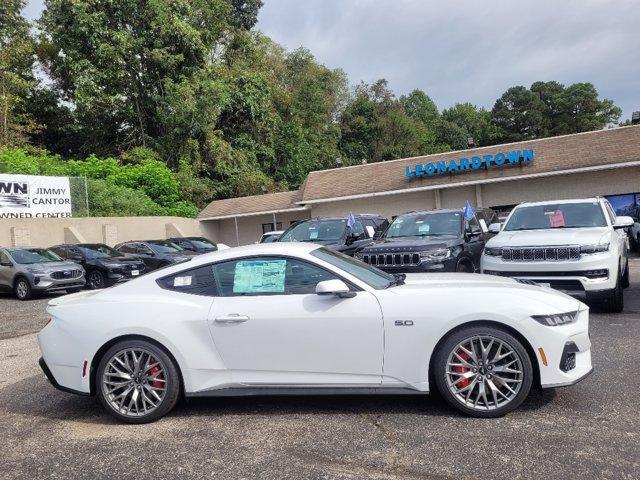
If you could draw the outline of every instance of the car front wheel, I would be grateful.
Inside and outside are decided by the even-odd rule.
[[[16,282],[14,288],[14,292],[16,296],[19,300],[26,300],[30,299],[33,295],[32,289],[29,282],[26,278],[20,277]]]
[[[108,412],[119,420],[129,423],[148,423],[161,418],[173,409],[179,397],[180,385],[178,370],[173,360],[160,348],[152,343],[142,340],[128,340],[116,344],[107,351],[99,363],[95,378],[95,389],[101,402]]]
[[[447,402],[456,409],[471,416],[488,418],[502,416],[518,407],[528,395],[531,388],[533,377],[533,370],[530,357],[521,342],[506,331],[494,327],[483,326],[464,328],[447,338],[436,354],[434,369],[434,378],[438,391]]]
[[[91,289],[100,289],[106,287],[106,282],[104,274],[98,270],[93,270],[88,273],[87,278],[87,286]]]

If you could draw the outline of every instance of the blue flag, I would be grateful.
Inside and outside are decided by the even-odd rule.
[[[346,226],[350,229],[354,226],[356,221],[352,213],[350,212],[347,218]]]
[[[466,203],[463,211],[465,219],[469,220],[475,217],[474,213],[473,208],[469,202],[468,200]]]

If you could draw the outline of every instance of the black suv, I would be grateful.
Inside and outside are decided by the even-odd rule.
[[[379,215],[365,214],[353,215],[354,220],[353,225],[348,227],[348,217],[332,217],[314,218],[296,223],[283,232],[277,242],[308,242],[317,243],[351,256],[357,251],[372,242],[375,235],[381,233],[389,224],[387,219]]]
[[[146,240],[144,241],[132,241],[126,242],[116,245],[116,250],[125,254],[131,254],[140,258],[145,264],[148,270],[152,270],[191,259],[196,253],[182,248],[170,240]]]
[[[102,288],[137,277],[146,271],[145,265],[141,259],[123,254],[104,244],[65,244],[53,246],[50,249],[63,259],[75,262],[83,266],[86,272],[86,286],[92,289]]]
[[[395,273],[430,272],[474,272],[479,270],[481,256],[485,243],[484,232],[478,221],[479,218],[492,218],[492,212],[488,209],[476,209],[474,218],[466,220],[462,210],[441,210],[418,212],[410,212],[396,217],[376,242],[365,247],[356,253],[356,258],[386,271]]]
[[[206,253],[219,250],[216,244],[203,237],[175,237],[167,239],[185,250],[198,253]]]

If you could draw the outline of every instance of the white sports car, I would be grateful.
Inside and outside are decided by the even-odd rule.
[[[97,396],[110,414],[125,422],[142,423],[161,418],[173,408],[180,396],[232,396],[266,394],[427,394],[433,387],[455,408],[472,416],[496,417],[515,409],[527,396],[532,386],[552,387],[572,385],[592,371],[587,307],[577,300],[547,288],[498,277],[473,274],[423,274],[391,275],[341,254],[316,245],[272,243],[242,247],[202,255],[105,290],[78,293],[49,301],[51,320],[38,335],[42,358],[39,363],[53,385],[67,392]]]

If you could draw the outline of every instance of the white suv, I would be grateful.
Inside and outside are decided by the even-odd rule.
[[[511,212],[503,228],[498,224],[490,225],[490,231],[499,233],[487,242],[481,260],[482,273],[512,277],[532,281],[543,286],[554,288],[581,299],[603,301],[611,312],[623,311],[623,289],[629,286],[627,237],[623,229],[632,225],[633,221],[630,217],[616,216],[609,202],[602,198],[585,199],[552,201],[520,204]]]

